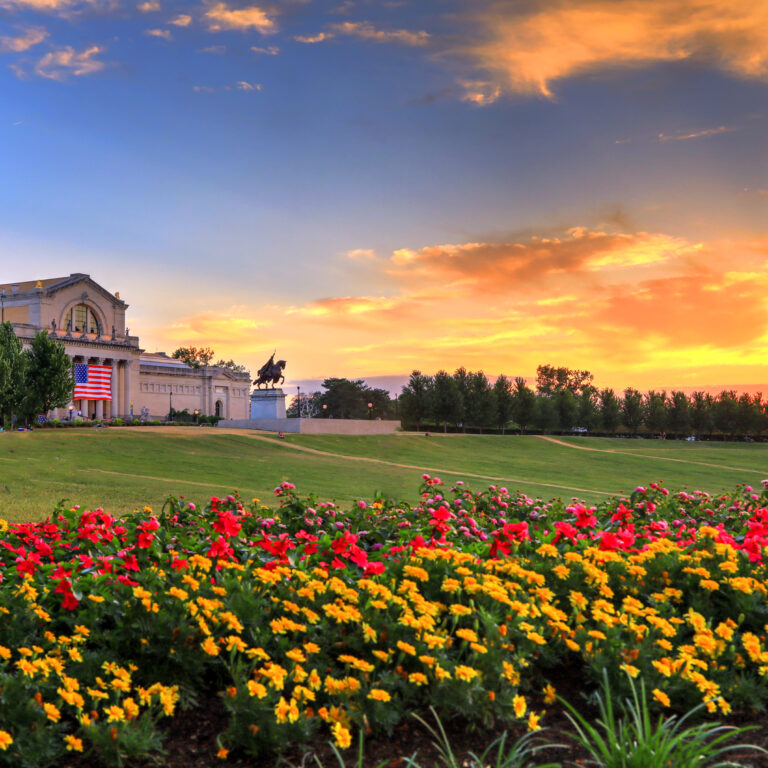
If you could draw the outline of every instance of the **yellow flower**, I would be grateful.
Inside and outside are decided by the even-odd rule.
[[[458,679],[468,682],[479,676],[480,673],[475,669],[465,665],[458,665],[455,669],[455,674]]]
[[[529,714],[527,726],[529,731],[535,731],[540,730],[541,726],[540,727],[539,722],[541,715],[535,713],[532,710]]]
[[[387,702],[391,700],[391,695],[385,690],[376,688],[372,688],[368,694],[368,698],[376,701]]]
[[[456,636],[468,642],[478,642],[478,638],[476,633],[470,629],[462,628],[455,631]]]
[[[652,692],[653,697],[665,707],[670,707],[670,700],[667,694],[656,687]]]
[[[229,753],[229,750],[223,747],[218,750],[218,751],[216,755],[217,758],[222,759],[222,760],[227,758]]]
[[[513,698],[513,706],[514,712],[516,717],[520,718],[524,717],[527,710],[527,704],[525,699],[522,695],[518,695]]]
[[[9,733],[3,730],[0,730],[0,749],[4,751],[13,743],[13,739]]]
[[[416,651],[414,646],[407,643],[403,641],[397,641],[397,648],[406,653],[410,655],[414,656],[416,655]]]
[[[67,735],[63,738],[66,744],[66,751],[72,751],[83,752],[83,745],[82,740],[72,735]]]
[[[640,670],[636,667],[632,665],[628,664],[622,664],[620,668],[626,672],[630,677],[635,678],[639,674]]]
[[[332,734],[336,744],[339,748],[344,749],[348,748],[351,744],[351,732],[339,722],[335,722],[332,727]]]
[[[209,636],[200,644],[203,650],[209,655],[214,656],[219,654],[219,648],[216,644],[212,637]]]
[[[451,614],[455,616],[470,615],[473,611],[468,607],[460,604],[456,604],[451,606],[449,610]]]
[[[53,722],[58,722],[61,716],[60,711],[56,706],[50,703],[46,702],[43,704],[43,708],[49,720]]]
[[[258,698],[264,698],[267,694],[267,690],[264,685],[253,680],[249,680],[247,683],[247,686],[250,696],[254,696]]]
[[[415,672],[408,675],[408,681],[418,686],[427,684],[428,680],[426,676],[422,673],[418,672]]]
[[[544,696],[544,702],[549,705],[555,703],[556,699],[556,690],[549,682],[543,690]]]
[[[115,705],[111,705],[105,709],[105,713],[107,714],[108,718],[108,722],[120,722],[125,720],[125,712],[123,708],[119,706]]]

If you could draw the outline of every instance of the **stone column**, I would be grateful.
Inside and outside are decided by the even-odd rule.
[[[118,391],[119,387],[118,372],[117,368],[118,364],[118,360],[112,359],[111,387],[112,401],[110,407],[110,414],[112,418],[121,416],[119,392]]]
[[[124,398],[126,413],[130,415],[131,382],[130,379],[130,362],[126,360],[124,367],[124,389],[125,393]]]

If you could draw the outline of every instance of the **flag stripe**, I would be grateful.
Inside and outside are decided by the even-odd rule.
[[[111,388],[112,366],[98,365],[75,364],[74,369],[75,386],[72,399],[112,400]]]

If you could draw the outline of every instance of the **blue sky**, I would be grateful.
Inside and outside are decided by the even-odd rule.
[[[405,2],[136,2],[89,0],[0,0],[0,260],[5,281],[86,272],[131,303],[131,326],[149,350],[206,344],[255,368],[277,345],[295,377],[406,375],[413,368],[482,367],[490,374],[531,375],[539,362],[590,367],[601,381],[615,386],[765,381],[768,311],[765,301],[768,197],[768,8],[763,1],[688,0]]]

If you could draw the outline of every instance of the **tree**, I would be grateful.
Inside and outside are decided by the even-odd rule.
[[[431,377],[425,376],[419,370],[414,370],[410,375],[408,384],[403,387],[399,401],[403,422],[420,428],[421,424],[431,415],[431,392],[432,386]]]
[[[323,381],[322,386],[326,391],[321,396],[321,406],[325,405],[328,417],[342,419],[364,418],[368,417],[367,396],[369,389],[363,380],[351,380],[344,378],[329,378]]]
[[[513,406],[512,411],[514,420],[520,428],[521,433],[525,433],[526,427],[536,422],[537,400],[535,393],[527,385],[525,381],[522,377],[516,377],[514,382],[513,399]]]
[[[690,431],[691,423],[690,403],[688,397],[682,391],[673,391],[670,398],[667,402],[667,421],[670,429],[677,435],[686,434]]]
[[[615,433],[621,422],[621,406],[617,397],[613,389],[607,388],[600,391],[598,396],[599,400],[599,412],[603,430]]]
[[[322,393],[318,391],[301,395],[301,417],[308,418],[320,418],[325,415],[322,408]],[[297,395],[286,409],[286,416],[289,418],[299,418],[299,399]]]
[[[600,421],[600,416],[598,408],[597,390],[591,386],[585,386],[577,398],[577,421],[578,425],[586,428],[590,431],[594,430],[598,425]]]
[[[575,425],[578,412],[578,403],[576,398],[572,392],[568,389],[560,389],[554,393],[553,398],[557,415],[557,422],[560,429],[564,431],[570,431]]]
[[[462,366],[454,372],[453,377],[461,397],[463,411],[461,424],[464,432],[469,417],[468,412],[471,397],[470,386],[470,373]]]
[[[738,403],[735,391],[722,391],[718,396],[714,406],[714,425],[722,434],[732,436],[736,428],[736,415],[738,407]]]
[[[504,434],[508,422],[513,419],[514,399],[512,389],[512,383],[505,375],[500,375],[496,380],[493,387],[496,403],[496,414],[497,424]]]
[[[537,379],[536,386],[539,394],[550,395],[560,390],[566,389],[579,396],[586,386],[592,386],[593,374],[586,370],[570,369],[566,367],[556,367],[549,365],[538,365],[537,370]]]
[[[545,432],[553,430],[557,428],[559,424],[559,415],[557,405],[553,396],[542,395],[536,398],[536,411],[535,422],[539,429]]]
[[[648,429],[653,433],[661,433],[666,431],[667,423],[667,399],[665,391],[660,393],[652,390],[646,394],[644,405],[645,413],[645,422]]]
[[[24,392],[22,408],[27,417],[47,413],[54,408],[65,406],[72,398],[74,384],[72,360],[67,356],[63,343],[51,338],[46,331],[41,331],[36,334],[31,343],[30,348],[21,354],[26,357]]]
[[[198,348],[192,346],[177,348],[172,354],[173,359],[179,359],[191,367],[197,369],[209,365],[214,356],[214,351],[210,348],[206,347]]]
[[[443,424],[444,431],[447,431],[447,423],[458,424],[464,419],[463,397],[454,378],[444,370],[440,370],[433,376],[431,387],[431,402],[433,418],[437,424]]]
[[[465,404],[465,418],[468,423],[481,429],[493,425],[496,420],[496,412],[497,408],[494,393],[489,381],[482,371],[468,373],[468,382],[469,396]]]
[[[237,364],[233,359],[226,361],[222,358],[217,361],[213,364],[216,367],[225,368],[233,371],[234,372],[243,373],[247,372],[246,366],[241,364]]]
[[[751,395],[747,393],[743,393],[738,399],[735,417],[735,427],[738,434],[745,435],[758,432],[758,420],[761,414],[760,404],[755,402]]]
[[[625,389],[621,407],[622,420],[624,424],[632,433],[636,433],[639,429],[643,421],[644,412],[642,394],[632,387]]]
[[[690,416],[693,429],[699,437],[703,433],[711,434],[714,424],[714,400],[712,395],[699,391],[692,392],[690,403]]]
[[[16,335],[10,322],[0,323],[0,418],[6,428],[12,425],[14,415],[19,413],[22,408],[26,359],[22,354],[22,343]]]

